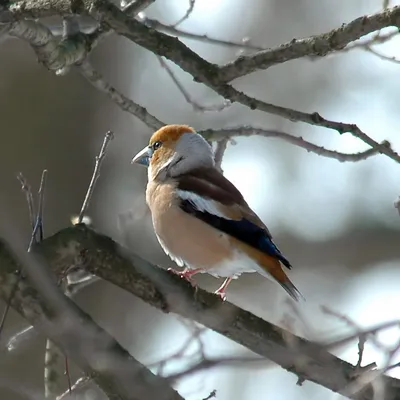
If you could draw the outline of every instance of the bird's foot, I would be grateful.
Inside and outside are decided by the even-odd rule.
[[[192,270],[190,270],[186,269],[182,271],[178,271],[172,268],[169,268],[166,270],[174,274],[187,281],[194,287],[196,286],[192,278],[192,276],[198,271]]]
[[[222,301],[226,301],[227,297],[226,293],[224,292],[226,291],[220,290],[219,289],[214,292],[214,294],[215,294],[220,297]]]
[[[225,301],[227,297],[226,292],[226,290],[228,286],[231,282],[233,278],[231,277],[227,278],[226,278],[222,285],[213,293],[217,295],[223,300],[221,301]]]

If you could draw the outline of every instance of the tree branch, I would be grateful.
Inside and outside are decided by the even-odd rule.
[[[143,107],[134,102],[122,94],[115,88],[105,81],[102,75],[92,67],[92,65],[87,61],[83,61],[78,67],[82,75],[96,88],[104,93],[114,101],[122,110],[127,111],[134,115],[147,125],[156,130],[165,124],[152,115]]]
[[[35,253],[25,253],[23,258],[25,269],[30,272],[27,278],[20,280],[11,304],[14,309],[34,326],[37,330],[50,339],[61,348],[65,355],[76,363],[106,394],[110,400],[145,400],[149,399],[164,400],[183,400],[181,396],[168,385],[167,380],[154,375],[134,358],[105,331],[100,328],[93,320],[58,289],[54,285],[51,278],[47,278],[47,264]],[[5,242],[0,242],[0,297],[7,299],[18,278],[14,273],[19,267],[20,263]],[[47,289],[37,291],[38,287]]]
[[[39,244],[34,248],[47,259],[57,277],[62,277],[72,264],[84,266],[87,271],[104,279],[135,295],[147,303],[165,312],[172,312],[196,321],[246,347],[255,353],[267,358],[304,379],[309,380],[341,394],[348,395],[347,388],[353,381],[355,367],[327,352],[322,345],[315,344],[294,335],[228,302],[221,302],[218,297],[199,288],[195,289],[188,283],[160,268],[155,267],[139,257],[129,253],[109,238],[94,232],[83,225],[78,225],[63,230]],[[35,318],[27,314],[25,307],[30,310],[33,304],[37,307],[38,302],[30,297],[26,298],[19,293],[13,305],[21,314],[40,328],[44,326],[42,314],[47,315],[46,310],[42,308],[35,310]],[[16,267],[14,259],[6,247],[2,246],[0,250],[0,293],[2,297],[7,291],[9,276]],[[388,377],[381,377],[386,388],[386,400],[394,400],[400,397],[400,386],[398,380]],[[372,400],[374,394],[370,384],[362,392],[349,397],[359,400]],[[79,343],[85,338],[80,338],[73,343]],[[85,315],[84,321],[90,318]],[[45,331],[47,336],[52,332]]]
[[[13,22],[17,18],[23,16],[39,17],[55,14],[66,15],[77,13],[84,15],[90,15],[99,21],[106,30],[111,29],[159,56],[164,56],[174,62],[193,76],[196,81],[201,82],[229,101],[241,103],[253,110],[259,110],[291,120],[335,130],[341,134],[347,132],[366,143],[375,150],[400,163],[400,155],[385,144],[380,144],[366,134],[357,125],[327,120],[317,113],[307,113],[267,103],[249,96],[226,84],[227,81],[251,72],[256,69],[266,69],[271,63],[271,51],[275,64],[303,56],[324,55],[331,51],[343,49],[349,42],[356,40],[362,36],[388,26],[397,26],[400,22],[400,7],[394,7],[373,15],[361,17],[331,32],[306,39],[295,40],[274,50],[262,51],[252,56],[240,57],[233,63],[220,67],[205,60],[177,39],[157,31],[134,19],[106,0],[83,0],[79,3],[67,0],[52,1],[48,0],[31,1],[27,0],[9,6],[9,10],[0,12],[0,21]],[[121,107],[125,107],[154,128],[159,128],[157,119],[148,115],[147,111],[117,92],[87,63],[82,63],[84,74],[91,83],[107,94]],[[144,5],[150,4],[151,0],[147,2],[143,1]],[[70,59],[67,63],[78,61]]]
[[[219,80],[227,82],[258,70],[264,70],[274,65],[279,64],[306,56],[318,56],[322,57],[332,52],[341,50],[350,43],[372,32],[391,26],[400,27],[400,6],[394,7],[369,16],[363,16],[356,19],[347,24],[344,24],[339,28],[326,33],[302,39],[294,39],[273,49],[269,49],[250,56],[242,56],[233,62],[221,67],[219,73]]]
[[[379,149],[372,148],[362,152],[354,153],[344,153],[324,148],[308,141],[300,137],[294,136],[285,132],[271,129],[272,130],[247,126],[241,126],[217,130],[211,129],[200,131],[199,132],[206,140],[219,142],[220,141],[237,137],[241,137],[258,136],[279,138],[287,142],[323,157],[335,159],[341,162],[356,162],[365,160],[379,153]],[[390,143],[388,141],[384,141],[379,145],[390,147]]]
[[[107,24],[116,31],[139,45],[160,56],[164,56],[177,64],[184,70],[192,75],[196,81],[201,82],[215,91],[223,97],[233,102],[238,102],[254,110],[256,109],[295,121],[303,122],[313,125],[335,130],[341,134],[347,131],[381,153],[400,163],[400,155],[390,148],[380,144],[363,132],[357,125],[332,121],[324,118],[316,112],[310,114],[284,107],[274,105],[251,97],[220,81],[219,69],[217,65],[209,63],[177,39],[153,30],[135,20],[129,18],[115,6],[102,0],[97,0],[91,9],[91,16]],[[383,14],[393,15],[400,19],[400,6],[383,12]],[[380,25],[374,29],[380,29]]]

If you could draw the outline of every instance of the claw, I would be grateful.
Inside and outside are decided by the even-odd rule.
[[[231,277],[227,278],[226,278],[222,285],[213,293],[217,295],[223,300],[221,301],[226,301],[227,296],[225,292],[228,286],[231,282],[233,278]]]
[[[218,291],[218,290],[213,293],[215,294],[219,297],[220,297],[222,301],[226,301],[227,297],[226,293],[222,291]]]
[[[198,272],[198,270],[190,270],[186,269],[182,271],[178,271],[172,268],[168,268],[167,271],[174,274],[187,281],[194,287],[196,286],[192,279],[192,276]]]

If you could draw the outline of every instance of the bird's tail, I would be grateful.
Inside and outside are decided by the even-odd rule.
[[[285,281],[278,281],[278,282],[292,298],[293,300],[298,301],[302,300],[305,301],[305,298],[291,281],[287,276]]]
[[[281,261],[277,258],[265,255],[266,254],[258,253],[258,263],[261,268],[260,273],[265,276],[271,279],[271,278],[282,286],[285,291],[290,295],[292,299],[296,301],[305,300],[304,296],[300,292],[285,273],[282,267]]]

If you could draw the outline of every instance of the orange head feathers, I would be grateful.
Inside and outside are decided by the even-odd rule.
[[[171,177],[200,166],[210,166],[214,165],[214,160],[212,148],[202,136],[196,133],[194,129],[186,125],[166,125],[154,133],[150,139],[149,144],[132,159],[132,163],[138,163],[149,167],[149,180],[157,179],[164,180],[169,176]]]

